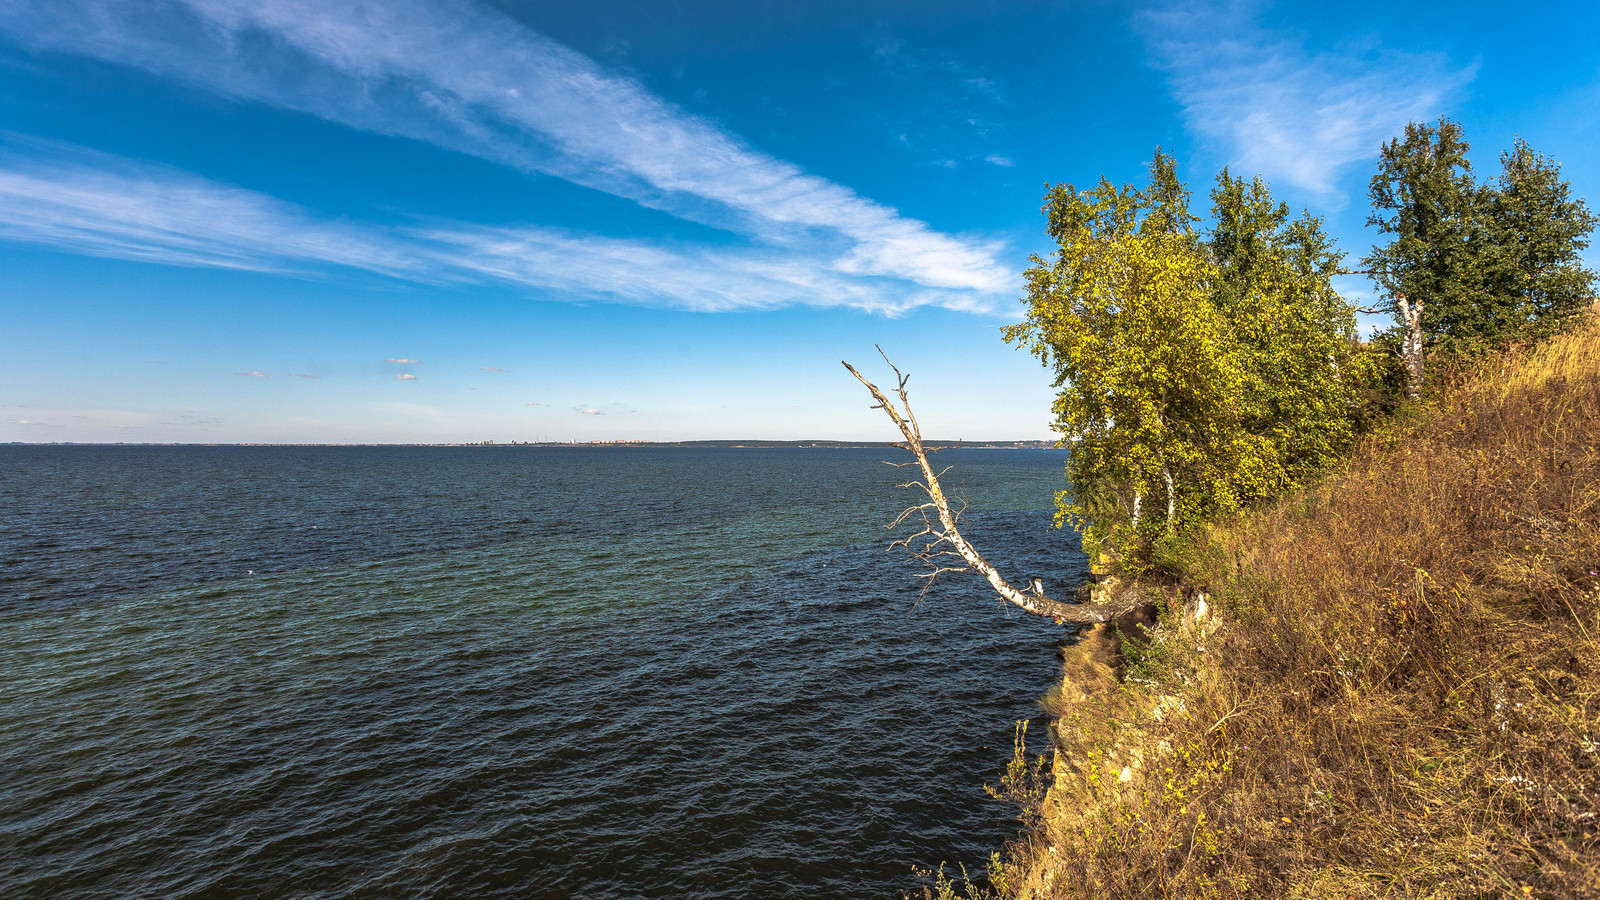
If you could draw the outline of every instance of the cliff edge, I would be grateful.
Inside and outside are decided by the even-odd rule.
[[[1097,626],[1064,651],[1064,679],[1044,704],[1056,719],[1049,758],[1019,756],[996,792],[1023,803],[1028,832],[990,871],[991,891],[1003,897],[1600,898],[1600,321],[1590,321],[1530,351],[1507,353],[1452,379],[1429,405],[1391,423],[1317,486],[1194,535],[1167,565],[1169,577],[1132,586],[1154,601],[1145,619]]]

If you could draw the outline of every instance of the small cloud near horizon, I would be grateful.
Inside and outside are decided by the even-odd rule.
[[[596,408],[584,408],[582,409],[578,409],[579,412],[586,415],[605,415],[604,412]]]
[[[533,406],[546,407],[550,405],[548,404],[536,402],[529,402],[524,405]]]
[[[499,367],[489,366],[484,366],[480,368],[484,371],[500,373],[508,373],[510,371]]]
[[[414,374],[406,373],[402,373],[395,376],[395,380],[409,381],[417,379]]]
[[[420,360],[405,358],[391,358],[386,360],[386,362],[394,364],[409,364],[414,365],[421,364]]]
[[[265,378],[270,377],[269,374],[257,371],[250,371],[246,372],[237,372],[236,374],[244,377]]]
[[[320,378],[320,376],[314,374],[294,373],[294,377],[315,380]]]

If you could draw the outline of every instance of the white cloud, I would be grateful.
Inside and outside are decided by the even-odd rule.
[[[403,373],[394,376],[395,380],[399,380],[406,381],[415,380],[416,378],[415,374]]]
[[[1007,167],[1013,167],[1016,165],[1014,161],[1008,157],[998,154],[991,154],[985,157],[985,161],[998,166]]]
[[[264,373],[257,371],[249,371],[245,372],[238,372],[235,374],[242,376],[256,378],[266,378],[271,376],[266,373]]]
[[[385,361],[394,364],[407,364],[412,365],[421,364],[420,360],[405,358],[390,358]]]
[[[294,377],[305,379],[316,380],[320,378],[320,376],[314,374],[294,373]]]
[[[582,409],[578,409],[579,412],[586,415],[605,415],[604,412],[596,408],[584,408]]]
[[[1398,134],[1407,122],[1434,118],[1475,76],[1476,66],[1457,66],[1442,54],[1386,49],[1374,40],[1326,49],[1308,48],[1300,35],[1266,29],[1254,21],[1255,3],[1203,2],[1178,4],[1144,12],[1139,19],[1156,66],[1165,71],[1188,128],[1209,145],[1210,149],[1247,176],[1257,174],[1323,195],[1333,195],[1341,168],[1375,158],[1382,142]]]
[[[955,309],[988,310],[997,298],[962,290],[933,288],[870,276],[870,262],[848,254],[831,269],[805,257],[775,249],[682,247],[564,232],[555,229],[455,226],[421,231],[417,235],[439,245],[438,258],[460,272],[546,289],[560,296],[597,297],[643,304],[664,304],[703,311],[777,307],[786,305],[843,306],[895,313],[927,304]],[[921,262],[934,271],[944,262],[934,257]],[[902,249],[908,255],[919,251],[912,243]]]
[[[1016,274],[997,259],[998,244],[947,234],[754,148],[736,136],[649,93],[638,81],[605,71],[594,62],[488,8],[433,0],[360,3],[335,0],[171,0],[157,8],[114,0],[22,0],[0,7],[0,28],[31,46],[86,55],[148,70],[223,94],[313,114],[348,126],[425,141],[528,171],[549,174],[735,232],[845,275],[904,280],[916,287],[1010,296]]]
[[[13,140],[11,148],[0,147],[0,238],[63,247],[87,254],[181,265],[250,269],[260,271],[291,271],[304,261],[335,262],[392,275],[414,274],[415,264],[406,258],[403,249],[341,224],[318,222],[299,209],[271,197],[212,182],[163,167],[151,166],[58,143]]]
[[[485,366],[480,368],[484,371],[499,373],[507,373],[510,371],[499,367]]]
[[[680,247],[534,227],[508,228],[449,221],[403,226],[327,220],[283,201],[167,168],[138,163],[61,144],[12,140],[10,148],[0,142],[0,239],[42,244],[88,254],[161,263],[309,274],[333,264],[426,284],[502,282],[537,290],[554,299],[596,299],[711,311],[802,304],[852,307],[894,314],[929,304],[960,310],[986,311],[997,305],[998,296],[952,288],[931,288],[903,280],[871,276],[870,260],[848,255],[831,267],[781,247]],[[925,250],[913,240],[889,249],[907,258]],[[932,273],[951,262],[934,255],[917,263]],[[391,364],[418,364],[417,360],[393,357]]]

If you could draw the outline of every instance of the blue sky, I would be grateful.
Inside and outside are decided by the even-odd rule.
[[[485,3],[403,0],[4,0],[0,23],[0,440],[297,442],[892,437],[838,361],[874,364],[878,343],[912,376],[913,399],[930,435],[966,439],[1047,438],[1052,387],[1039,362],[1001,342],[998,327],[1015,320],[1027,256],[1048,251],[1038,207],[1047,181],[1137,180],[1159,144],[1201,197],[1220,166],[1267,177],[1279,197],[1322,216],[1352,258],[1367,251],[1365,187],[1380,145],[1409,121],[1447,115],[1463,123],[1480,175],[1492,175],[1516,134],[1561,163],[1577,194],[1593,198],[1600,180],[1600,6],[1584,3],[1497,5],[1372,4],[708,2]],[[1351,277],[1339,287],[1361,301],[1370,287]]]

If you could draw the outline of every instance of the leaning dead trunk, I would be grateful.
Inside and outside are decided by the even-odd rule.
[[[905,442],[891,445],[913,453],[916,462],[895,465],[918,466],[924,478],[901,486],[918,486],[928,495],[929,501],[906,508],[888,527],[893,528],[913,517],[921,518],[923,529],[907,538],[893,542],[890,547],[904,547],[932,569],[921,576],[930,584],[941,574],[953,572],[975,572],[983,576],[1001,597],[1031,614],[1050,617],[1059,622],[1098,623],[1111,620],[1134,607],[1136,602],[1110,602],[1095,604],[1069,604],[1046,597],[1037,578],[1027,591],[1020,590],[1008,582],[967,540],[958,530],[959,512],[952,510],[934,471],[920,434],[920,428],[909,405],[906,387],[908,378],[890,363],[898,379],[899,408],[879,389],[845,361],[844,366],[866,387],[877,402],[872,408],[883,409],[905,437]]]

